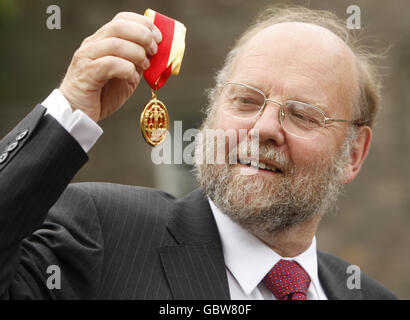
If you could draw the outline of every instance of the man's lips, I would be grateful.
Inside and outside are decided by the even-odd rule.
[[[279,166],[277,166],[271,162],[261,159],[258,160],[254,159],[239,159],[239,163],[243,164],[241,165],[246,165],[253,168],[258,169],[260,169],[273,172],[276,173],[282,173],[282,170],[277,167]]]

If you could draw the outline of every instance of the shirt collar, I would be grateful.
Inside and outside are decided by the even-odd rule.
[[[316,249],[316,240],[314,236],[312,242],[308,249],[297,256],[292,258],[283,258],[259,239],[223,213],[216,206],[211,199],[208,198],[217,226],[222,241],[223,253],[226,266],[237,281],[244,292],[248,295],[254,290],[273,266],[281,259],[293,260],[300,264],[308,274],[315,288],[319,288],[319,284]]]

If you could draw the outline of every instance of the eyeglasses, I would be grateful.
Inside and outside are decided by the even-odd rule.
[[[246,120],[256,119],[262,114],[268,100],[280,106],[279,113],[279,121],[283,129],[288,133],[294,136],[305,139],[313,139],[318,135],[329,122],[343,122],[361,126],[363,122],[356,120],[346,120],[330,118],[325,115],[324,111],[316,106],[297,101],[289,100],[282,103],[266,98],[265,94],[260,90],[245,84],[229,82],[222,85],[221,100],[221,106],[222,110],[231,116],[239,119]]]

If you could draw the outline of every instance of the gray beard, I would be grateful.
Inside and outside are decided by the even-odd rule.
[[[329,210],[335,203],[342,188],[341,178],[350,150],[350,142],[347,138],[338,156],[330,159],[324,159],[319,163],[315,163],[303,168],[293,168],[292,164],[272,145],[259,145],[259,155],[278,164],[283,168],[287,168],[284,172],[271,179],[255,175],[242,175],[233,171],[234,165],[227,162],[223,164],[206,164],[195,161],[194,172],[199,183],[207,195],[223,213],[259,237],[265,237],[284,230],[296,225],[310,220],[315,216]],[[195,149],[195,155],[202,148],[206,153],[212,150],[206,143],[205,139],[198,139]],[[227,150],[226,159],[228,160],[229,154]],[[204,128],[201,134],[205,137]]]

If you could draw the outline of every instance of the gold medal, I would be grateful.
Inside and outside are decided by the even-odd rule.
[[[157,99],[157,90],[163,86],[171,74],[178,75],[180,69],[185,48],[185,38],[186,28],[182,23],[150,9],[147,9],[144,15],[159,29],[162,35],[162,40],[158,45],[158,50],[156,54],[149,57],[150,63],[150,67],[144,71],[144,77],[148,84],[152,90],[152,98],[145,106],[142,112],[140,119],[141,132],[146,142],[152,146],[156,146],[165,140],[169,127],[169,118],[167,110],[164,104]]]
[[[147,143],[152,146],[155,146],[163,142],[166,136],[169,129],[169,118],[167,110],[165,106],[162,102],[157,99],[156,91],[152,90],[152,98],[145,106],[141,114],[140,121],[141,131],[144,138]]]

